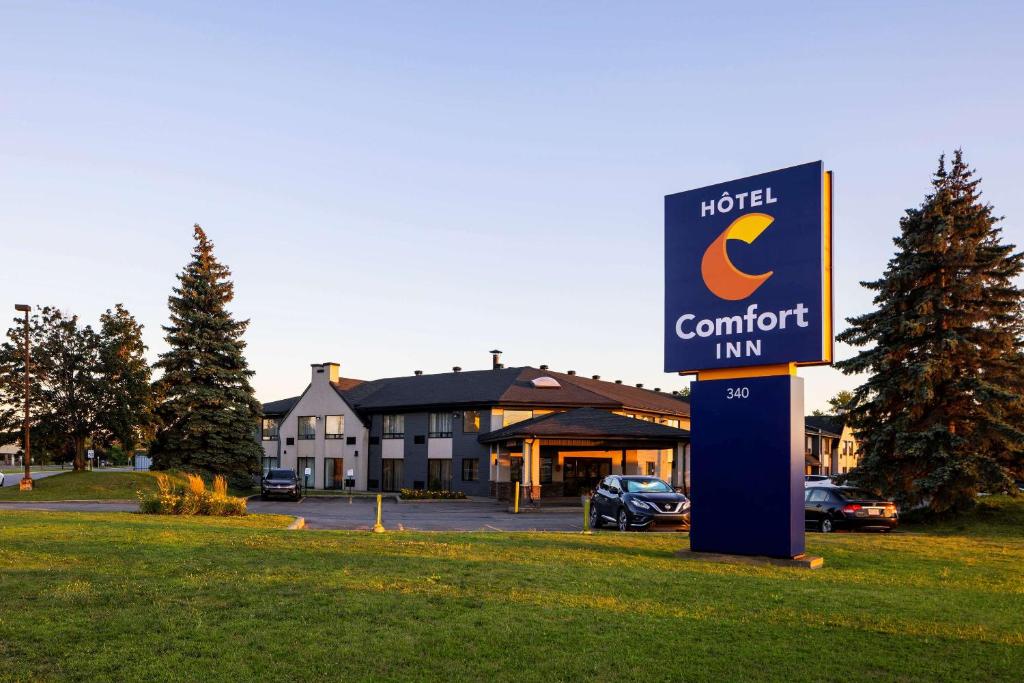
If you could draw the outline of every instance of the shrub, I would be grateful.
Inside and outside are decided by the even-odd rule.
[[[420,499],[466,499],[465,492],[443,489],[432,489],[424,490],[404,488],[400,490],[400,497],[403,499],[413,500]]]
[[[157,492],[153,494],[139,493],[140,502],[139,511],[144,514],[196,515],[227,516],[242,516],[247,514],[245,498],[228,496],[226,479],[218,475],[214,480],[212,491],[208,491],[202,478],[195,474],[187,474],[185,486],[176,486],[173,480],[165,474],[158,474],[157,479]]]

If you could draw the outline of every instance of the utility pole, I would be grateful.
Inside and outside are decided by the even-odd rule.
[[[32,306],[18,303],[15,307],[16,311],[24,312],[24,411],[23,434],[23,452],[24,476],[19,485],[20,491],[29,491],[33,489],[33,481],[31,477],[30,425],[30,348],[29,315]]]

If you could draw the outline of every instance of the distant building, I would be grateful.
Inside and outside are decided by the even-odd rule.
[[[19,444],[8,444],[0,446],[0,465],[7,466],[13,466],[21,464],[21,448]]]
[[[859,461],[859,444],[848,422],[841,416],[805,416],[805,473],[830,475],[847,473],[856,467]]]
[[[517,481],[531,498],[580,495],[610,473],[655,475],[680,486],[688,484],[689,402],[677,395],[616,382],[551,371],[547,366],[504,368],[495,353],[491,369],[405,376],[369,381],[341,377],[337,363],[312,364],[310,383],[301,395],[264,404],[264,418],[260,436],[264,451],[264,466],[294,469],[313,488],[396,491],[402,488],[459,490],[469,495],[508,497]]]

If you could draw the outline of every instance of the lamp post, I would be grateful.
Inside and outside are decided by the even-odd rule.
[[[29,314],[31,310],[31,306],[23,304],[16,304],[15,311],[24,312],[24,411],[23,434],[23,453],[24,475],[19,487],[21,491],[30,491],[33,487],[33,481],[31,477],[30,426],[30,367]]]

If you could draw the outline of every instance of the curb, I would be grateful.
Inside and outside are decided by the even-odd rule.
[[[440,498],[434,499],[402,499],[399,494],[394,496],[386,496],[389,497],[393,497],[399,504],[426,504],[449,503],[464,503],[481,502],[479,501],[474,501],[468,498],[456,498],[444,499]]]
[[[286,528],[289,530],[299,530],[305,528],[305,518],[300,516],[295,518],[293,522]]]
[[[73,503],[74,504],[113,504],[138,503],[138,499],[69,499],[47,500],[36,499],[38,500],[0,500],[0,505],[9,504],[28,504],[32,503],[53,504]]]

